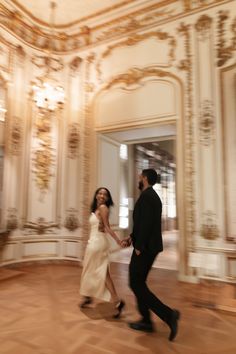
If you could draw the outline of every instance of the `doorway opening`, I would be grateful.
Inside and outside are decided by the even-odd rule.
[[[178,270],[178,253],[177,249],[179,234],[178,227],[176,188],[176,128],[175,124],[167,124],[160,126],[106,133],[102,134],[104,137],[109,139],[119,145],[120,152],[119,156],[120,170],[119,199],[119,209],[118,213],[119,219],[119,227],[122,231],[123,235],[126,236],[131,232],[132,226],[132,216],[134,204],[139,196],[139,191],[137,186],[138,176],[144,168],[153,168],[157,171],[159,178],[158,183],[153,187],[159,195],[162,201],[163,208],[162,215],[162,225],[164,248],[164,252],[160,253],[157,260],[154,263],[154,267],[174,270]],[[128,248],[121,251],[119,262],[124,263],[129,262],[132,249]]]

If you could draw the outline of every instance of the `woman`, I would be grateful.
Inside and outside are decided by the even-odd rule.
[[[93,297],[106,301],[114,301],[116,312],[113,318],[119,318],[124,307],[125,303],[118,296],[109,271],[109,237],[112,237],[121,248],[125,245],[111,228],[109,222],[109,208],[114,204],[110,193],[108,189],[103,187],[101,187],[96,190],[91,207],[91,215],[89,220],[91,227],[90,235],[85,254],[83,264],[83,269],[81,277],[80,293],[84,296],[84,299],[80,306],[82,308],[91,303]]]

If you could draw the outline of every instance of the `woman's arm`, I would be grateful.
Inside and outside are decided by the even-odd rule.
[[[100,205],[98,209],[99,211],[100,216],[104,226],[105,231],[110,234],[111,237],[116,241],[118,245],[121,245],[121,241],[114,231],[111,228],[109,222],[109,210],[106,205]]]

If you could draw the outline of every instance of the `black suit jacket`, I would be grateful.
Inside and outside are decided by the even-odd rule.
[[[133,213],[133,230],[131,236],[134,248],[138,249],[142,252],[146,250],[153,253],[158,253],[163,251],[163,243],[162,236],[161,225],[162,203],[158,195],[152,187],[147,187],[141,194],[135,205]]]

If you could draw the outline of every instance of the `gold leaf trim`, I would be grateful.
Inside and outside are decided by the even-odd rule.
[[[229,17],[229,11],[225,11],[221,10],[223,11],[219,11],[218,24],[218,46],[217,44],[218,51],[217,49],[218,55],[218,66],[223,66],[228,60],[232,58],[233,54],[236,49],[236,17],[232,23],[231,28],[232,33],[233,31],[233,35],[231,40],[231,44],[227,46],[225,42],[226,42],[225,37],[225,24]]]

